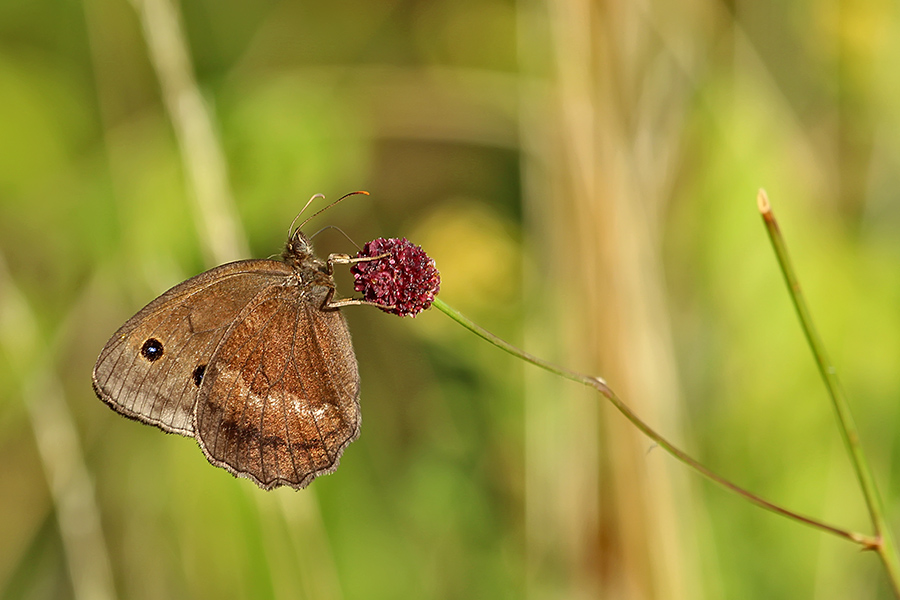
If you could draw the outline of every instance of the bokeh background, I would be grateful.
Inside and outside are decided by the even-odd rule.
[[[363,436],[345,454],[340,469],[303,490],[266,492],[210,466],[194,442],[121,418],[96,399],[89,384],[93,360],[121,322],[171,285],[226,260],[280,252],[291,219],[310,196],[369,190],[331,209],[307,227],[309,234],[331,224],[360,244],[375,237],[409,237],[434,255],[443,276],[442,297],[484,326],[526,350],[606,380],[644,418],[710,467],[773,501],[850,529],[871,530],[834,418],[793,312],[757,210],[756,189],[767,188],[823,336],[850,398],[893,525],[900,516],[900,10],[895,2],[820,0],[3,0],[0,2],[0,598],[890,598],[885,577],[875,557],[857,546],[759,510],[697,477],[639,434],[593,392],[546,375],[473,337],[436,311],[402,320],[363,306],[347,309],[362,375]],[[355,251],[334,228],[315,237],[319,254]]]

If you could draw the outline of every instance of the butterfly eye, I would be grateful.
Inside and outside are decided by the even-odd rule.
[[[196,367],[192,373],[192,377],[194,384],[198,387],[201,385],[205,371],[207,365],[201,364]]]
[[[154,338],[149,338],[144,343],[141,349],[141,355],[150,362],[154,362],[163,356],[163,346],[161,342]]]

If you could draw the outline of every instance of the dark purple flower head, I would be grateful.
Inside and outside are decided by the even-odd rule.
[[[363,293],[364,299],[380,306],[384,311],[402,316],[414,316],[430,306],[439,290],[440,276],[434,262],[421,248],[405,239],[392,239],[378,238],[365,244],[364,248],[358,253],[357,257],[374,257],[385,254],[390,255],[380,259],[355,263],[351,269],[355,279],[355,290]]]

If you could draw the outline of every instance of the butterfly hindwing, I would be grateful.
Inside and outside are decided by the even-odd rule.
[[[318,475],[334,472],[345,447],[358,436],[360,423],[359,396],[359,376],[347,326],[342,314],[336,310],[321,310],[324,289],[317,289],[314,293],[291,286],[272,286],[262,292],[247,305],[224,335],[205,373],[196,406],[196,437],[210,462],[240,476],[250,478],[266,490],[283,484],[302,489]]]

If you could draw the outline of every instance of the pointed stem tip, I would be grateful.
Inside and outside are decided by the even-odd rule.
[[[768,197],[766,192],[763,188],[759,188],[757,199],[758,207],[759,211],[764,215],[771,212],[771,208]]]

